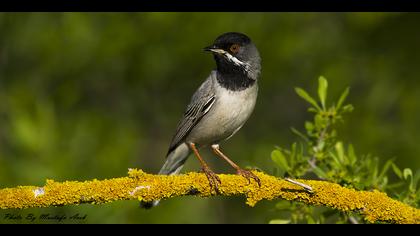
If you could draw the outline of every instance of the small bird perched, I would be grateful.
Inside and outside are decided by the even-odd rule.
[[[258,89],[257,80],[261,71],[261,60],[258,50],[249,37],[241,33],[231,32],[220,35],[212,45],[203,49],[207,51],[212,52],[217,66],[193,95],[178,125],[169,147],[166,161],[159,173],[165,175],[178,174],[192,151],[198,159],[211,187],[218,191],[218,187],[221,182],[218,176],[208,166],[199,153],[199,148],[210,146],[216,155],[228,162],[240,174],[249,180],[253,179],[260,185],[260,179],[250,171],[242,169],[221,152],[219,143],[230,138],[242,127],[253,111],[256,102]],[[151,203],[143,202],[141,206],[148,208],[157,205],[158,200]]]

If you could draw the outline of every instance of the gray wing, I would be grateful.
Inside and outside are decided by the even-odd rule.
[[[176,130],[175,134],[171,142],[168,152],[168,154],[174,150],[179,144],[183,142],[185,138],[192,129],[210,109],[214,103],[216,99],[214,92],[212,89],[212,76],[210,76],[199,88],[194,94],[191,99],[190,103],[187,107],[182,118],[178,124]]]

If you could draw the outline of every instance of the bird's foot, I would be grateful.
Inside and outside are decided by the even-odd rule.
[[[246,178],[250,184],[252,178],[253,179],[257,182],[257,183],[260,188],[261,186],[261,182],[259,178],[253,173],[251,171],[239,168],[237,170],[237,174],[242,176]]]
[[[220,179],[211,169],[207,167],[208,168],[202,168],[202,170],[205,174],[209,182],[210,186],[211,189],[215,189],[216,192],[219,193],[219,184],[221,184],[221,180]]]

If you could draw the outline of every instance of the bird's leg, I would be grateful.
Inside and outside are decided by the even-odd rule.
[[[252,172],[241,168],[236,164],[220,151],[219,145],[215,144],[211,146],[213,150],[216,155],[222,158],[230,164],[237,172],[237,174],[238,174],[244,177],[250,182],[251,178],[255,180],[258,184],[260,187],[261,185],[261,183],[259,178],[254,174]]]
[[[209,181],[210,186],[216,190],[217,193],[219,191],[218,188],[218,187],[221,182],[220,178],[211,170],[207,164],[202,158],[197,149],[194,143],[188,143],[189,146],[193,151],[195,155],[198,159],[200,162],[202,169],[206,176]]]

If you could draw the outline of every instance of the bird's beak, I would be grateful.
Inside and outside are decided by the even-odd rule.
[[[213,52],[219,54],[226,54],[226,51],[222,49],[220,49],[216,47],[213,45],[214,46],[209,46],[204,48],[203,50],[206,51]]]
[[[213,45],[211,46],[206,47],[202,50],[212,52],[216,54],[220,55],[224,57],[228,60],[234,63],[235,65],[240,66],[245,68],[245,70],[248,70],[249,64],[243,62],[239,60],[239,59],[232,55],[228,52],[222,49],[216,47],[216,46]]]

